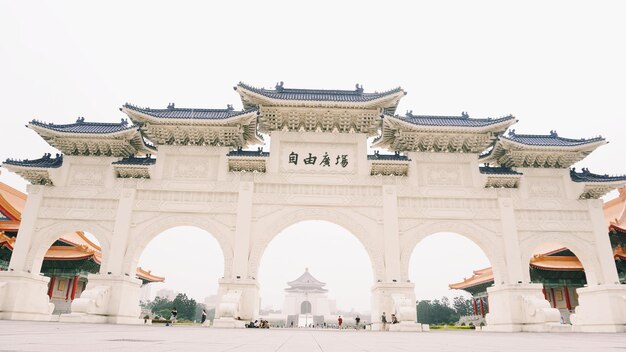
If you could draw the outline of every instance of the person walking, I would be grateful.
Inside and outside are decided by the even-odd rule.
[[[176,307],[172,307],[174,308],[171,311],[171,316],[170,318],[172,326],[175,322],[176,324],[177,315],[177,311]]]
[[[341,315],[339,315],[338,320],[338,329],[341,329],[342,328],[342,324],[343,320]]]
[[[358,329],[359,328],[359,324],[361,319],[360,318],[358,314],[355,319],[356,324],[355,329]]]
[[[204,324],[205,320],[206,322],[207,315],[206,311],[203,307],[202,311],[201,320],[201,324]]]
[[[382,327],[381,331],[386,331],[387,325],[387,321],[386,317],[385,312],[383,312],[381,318]]]

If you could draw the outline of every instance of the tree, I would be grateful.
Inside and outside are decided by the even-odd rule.
[[[176,297],[172,303],[172,307],[176,307],[178,313],[177,318],[187,320],[196,320],[196,302],[194,299],[188,298],[186,294],[180,292]]]
[[[453,298],[453,303],[452,307],[455,309],[456,313],[460,316],[465,316],[472,315],[473,313],[473,307],[471,299],[467,299],[461,296],[458,296]]]
[[[148,303],[147,306],[151,311],[152,313],[160,316],[164,318],[169,318],[170,314],[173,304],[173,302],[166,298],[157,296],[154,301]]]
[[[455,308],[451,307],[449,298],[444,297],[440,300],[436,300],[430,301],[431,300],[418,301],[417,308],[418,321],[422,323],[431,324],[453,324],[459,320],[460,316],[459,312]]]

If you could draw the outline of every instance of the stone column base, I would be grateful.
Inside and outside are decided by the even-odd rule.
[[[574,331],[587,332],[626,332],[626,285],[614,284],[616,285],[600,285],[581,288],[577,289],[579,305],[575,310],[575,314],[570,315]]]
[[[555,330],[560,324],[560,314],[558,310],[550,307],[542,292],[543,284],[507,284],[488,288],[487,287],[489,311],[486,317],[487,325],[481,330],[485,331],[508,332],[531,331],[535,332]]]
[[[236,321],[238,317],[245,322],[253,321],[258,317],[260,301],[259,294],[259,287],[257,281],[252,279],[220,279],[216,305],[216,310],[214,322],[214,326],[217,327],[221,318],[229,318]],[[228,320],[225,320],[225,325],[229,325]]]
[[[50,303],[47,293],[48,289],[48,284],[50,279],[41,275],[24,272],[10,271],[2,271],[0,274],[0,319],[13,320],[23,320],[50,321],[54,308],[54,304]]]
[[[400,322],[402,323],[394,324],[388,324],[388,331],[405,332],[416,332],[429,331],[429,325],[427,324],[423,324],[412,322]]]
[[[386,313],[387,325],[386,329],[390,330],[392,325],[396,325],[396,331],[424,331],[422,324],[417,323],[416,303],[414,289],[414,284],[409,282],[403,283],[392,282],[390,283],[376,283],[372,288],[372,311],[371,315],[372,325],[372,330],[382,330],[382,324],[379,319],[384,311]],[[391,314],[395,314],[400,322],[399,324],[391,324]]]
[[[246,321],[240,320],[236,320],[232,318],[228,318],[222,317],[224,318],[214,319],[213,323],[213,327],[218,328],[245,328]]]
[[[120,276],[96,274],[89,274],[86,290],[82,293],[80,298],[75,299],[72,303],[72,313],[60,315],[60,322],[67,322],[104,323],[117,324],[143,324],[143,319],[140,319],[140,310],[139,303],[141,280],[127,276]]]

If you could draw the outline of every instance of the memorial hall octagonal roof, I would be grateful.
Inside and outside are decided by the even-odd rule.
[[[322,292],[327,292],[327,290],[323,288],[326,284],[318,280],[312,276],[307,267],[304,273],[296,279],[292,281],[287,283],[290,286],[284,290],[288,292],[297,291]]]

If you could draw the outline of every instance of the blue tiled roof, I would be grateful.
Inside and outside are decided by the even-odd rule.
[[[606,175],[608,174],[602,175],[592,173],[586,168],[582,168],[582,172],[576,172],[575,167],[570,170],[570,176],[573,182],[605,182],[622,181],[626,181],[626,175],[612,176]]]
[[[151,156],[143,157],[136,157],[132,157],[124,158],[118,161],[112,163],[112,164],[117,165],[153,165],[156,163],[156,159],[149,157]]]
[[[56,158],[52,158],[50,153],[46,153],[42,158],[34,160],[30,160],[26,159],[22,160],[8,159],[3,164],[21,166],[25,167],[44,168],[57,168],[61,166],[63,162],[63,154],[56,154]]]
[[[520,143],[522,144],[538,146],[561,146],[565,147],[570,146],[575,146],[593,143],[606,140],[602,136],[586,139],[585,138],[579,139],[574,139],[559,137],[556,131],[551,131],[549,135],[530,135],[516,134],[514,130],[510,130],[507,136],[503,136],[502,138]]]
[[[237,150],[231,151],[226,155],[229,156],[234,156],[255,157],[269,157],[270,153],[268,152],[264,152],[260,147],[257,151],[251,150],[244,150],[239,149]]]
[[[257,109],[251,109],[240,111],[235,111],[230,105],[225,109],[211,109],[189,108],[175,108],[174,104],[170,104],[167,109],[157,109],[143,108],[126,103],[124,107],[131,110],[147,114],[148,115],[160,118],[189,119],[225,119],[236,116],[249,113]]]
[[[522,175],[522,173],[516,171],[508,167],[497,167],[489,166],[485,165],[487,166],[480,166],[479,169],[482,174],[490,174],[509,175]]]
[[[256,88],[241,82],[233,89],[240,87],[273,99],[284,100],[322,101],[351,102],[366,102],[403,91],[400,87],[384,92],[364,93],[362,86],[357,85],[356,90],[326,90],[302,89],[284,88],[282,82],[276,85],[275,89]]]
[[[410,110],[405,116],[394,116],[397,118],[416,125],[433,126],[468,127],[481,127],[495,124],[509,120],[515,120],[514,116],[510,115],[498,118],[482,118],[478,119],[470,118],[467,113],[463,113],[459,116],[440,116],[418,115],[413,115]]]
[[[131,129],[137,129],[138,126],[130,125],[126,119],[122,119],[120,123],[85,122],[84,117],[79,117],[75,123],[71,124],[60,124],[46,123],[36,120],[32,120],[29,124],[60,132],[94,134],[105,134],[118,132]]]
[[[392,154],[380,154],[376,151],[375,154],[367,156],[367,160],[373,160],[394,161],[409,161],[408,156],[402,155],[398,153]]]

